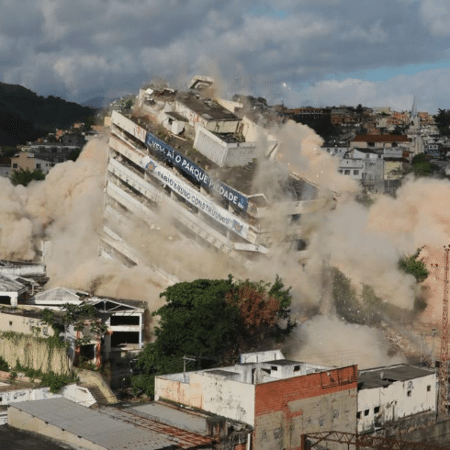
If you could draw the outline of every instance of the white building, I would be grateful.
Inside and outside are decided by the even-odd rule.
[[[74,357],[74,352],[79,351],[84,357],[98,365],[105,359],[119,359],[125,354],[135,354],[143,348],[145,337],[145,320],[146,302],[93,296],[85,292],[62,287],[58,287],[40,293],[31,298],[27,303],[37,308],[44,309],[62,310],[66,304],[79,305],[88,304],[94,307],[101,322],[107,328],[101,336],[91,336],[88,330],[78,331],[72,326],[66,331],[65,338],[70,345],[70,355]],[[76,349],[76,340],[83,336],[79,333],[91,338],[90,342],[82,345],[80,349]]]
[[[392,366],[363,370],[359,372],[358,383],[358,402],[357,423],[358,433],[373,431],[397,420],[420,413],[436,412],[437,389],[436,391],[437,378],[434,371],[401,364]]]
[[[242,355],[238,364],[228,367],[159,376],[155,377],[155,400],[164,399],[179,404],[209,412],[250,425],[254,430],[248,441],[248,449],[269,450],[280,448],[289,449],[300,448],[300,441],[302,433],[336,430],[356,433],[357,373],[356,366],[340,367],[329,367],[284,359],[282,353],[276,350]],[[338,444],[330,444],[329,448],[335,450],[345,448]]]
[[[348,152],[349,148],[348,144],[342,143],[335,144],[331,143],[325,143],[325,144],[321,146],[321,148],[332,156],[337,156],[335,157],[343,158],[346,153]]]
[[[214,101],[192,93],[184,94],[166,88],[158,90],[148,89],[140,93],[136,112],[131,115],[112,112],[106,185],[104,234],[100,245],[102,254],[118,259],[128,265],[143,264],[152,266],[151,260],[141,245],[132,244],[137,220],[141,234],[151,239],[160,239],[154,234],[161,220],[161,210],[168,214],[180,235],[188,236],[190,240],[220,251],[241,262],[267,254],[271,246],[279,237],[274,235],[277,231],[272,225],[274,218],[273,206],[287,223],[284,239],[288,242],[300,241],[303,237],[298,221],[291,220],[320,207],[330,207],[336,203],[331,192],[317,200],[318,188],[293,174],[289,175],[275,204],[273,199],[273,187],[266,186],[256,189],[252,182],[256,171],[252,162],[255,157],[256,144],[235,139],[241,127],[249,137],[254,128]],[[166,268],[152,267],[165,283],[175,281]],[[267,154],[272,154],[276,144],[267,133]],[[182,136],[176,137],[183,125],[185,129]],[[169,117],[173,123],[165,122]]]

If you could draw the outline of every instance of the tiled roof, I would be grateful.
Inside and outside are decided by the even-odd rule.
[[[358,135],[351,141],[354,142],[409,142],[412,140],[409,138],[405,135]]]

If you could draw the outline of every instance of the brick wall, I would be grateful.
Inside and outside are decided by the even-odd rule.
[[[356,432],[357,388],[357,370],[356,365],[342,368],[256,385],[255,400],[255,427],[252,448],[260,450],[293,449],[300,449],[300,435],[308,432],[329,431],[334,430],[339,431]],[[340,449],[337,445],[329,448]]]

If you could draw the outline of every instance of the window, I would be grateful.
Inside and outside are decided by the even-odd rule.
[[[294,367],[294,372],[299,371],[300,371],[300,367],[301,366],[297,365],[295,366]]]
[[[356,416],[358,420],[359,419],[361,418],[361,411],[358,411]]]
[[[18,164],[17,163],[13,163],[13,168],[16,168],[14,169],[18,168]]]
[[[12,321],[9,321],[9,325],[12,326],[13,322],[12,324]]]
[[[354,170],[353,173],[355,175],[359,175],[359,170]]]
[[[431,390],[431,385],[428,385],[427,388],[427,392],[430,392]]]
[[[407,392],[407,396],[410,397],[411,397],[412,393],[412,390],[408,390]]]
[[[380,410],[380,407],[378,406],[374,408],[374,414],[378,414]]]
[[[41,169],[41,164],[39,163],[36,164],[36,169]]]
[[[346,175],[350,175],[350,170],[346,169],[345,171],[344,169],[344,174]]]
[[[271,370],[276,371],[278,370],[278,367],[276,366],[271,366]]]
[[[369,411],[371,410],[367,409],[364,411],[364,416],[368,416],[369,415]]]

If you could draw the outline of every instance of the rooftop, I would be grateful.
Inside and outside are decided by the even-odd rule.
[[[10,408],[16,408],[35,417],[83,438],[110,450],[136,449],[141,450],[154,450],[166,448],[176,443],[170,437],[162,433],[138,427],[124,421],[115,419],[107,415],[79,405],[63,398],[14,403]]]
[[[67,450],[68,447],[36,433],[22,430],[6,425],[2,425],[0,435],[0,448],[11,450],[22,450],[26,449],[41,450]]]
[[[233,121],[237,121],[241,120],[237,116],[220,105],[212,99],[204,99],[197,95],[190,92],[185,92],[177,94],[177,100],[207,120]]]
[[[385,143],[394,142],[409,142],[412,140],[405,135],[358,135],[353,138],[352,142],[387,142]]]
[[[0,292],[14,292],[21,293],[26,291],[26,286],[19,282],[14,278],[0,273]]]
[[[363,370],[359,371],[358,382],[358,389],[367,389],[388,386],[394,382],[399,381],[405,381],[423,377],[433,375],[434,371],[402,364],[392,366]]]

